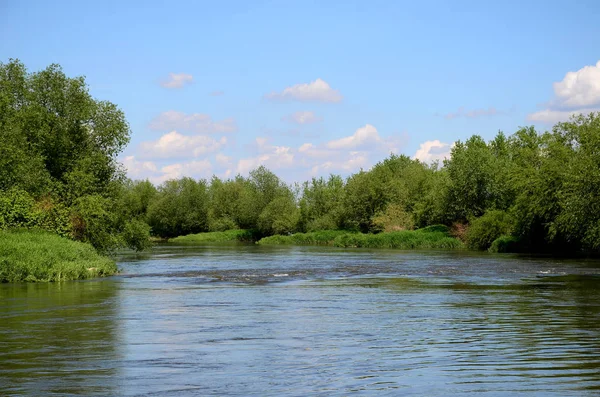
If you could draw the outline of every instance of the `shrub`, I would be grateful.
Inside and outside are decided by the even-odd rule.
[[[405,230],[412,230],[414,227],[414,222],[410,213],[406,212],[402,206],[397,204],[389,204],[384,211],[377,214],[372,218],[373,230],[376,231],[389,232]]]
[[[137,251],[142,251],[151,247],[152,243],[150,240],[150,226],[144,222],[139,220],[133,219],[125,224],[124,229],[122,233],[122,237],[124,242],[128,247]]]
[[[496,239],[503,235],[508,235],[512,232],[514,221],[512,217],[506,212],[497,210],[493,210],[487,212],[482,216],[473,220],[470,224],[466,236],[467,246],[472,249],[485,250],[489,248]]]
[[[508,235],[502,235],[493,241],[489,249],[490,252],[497,253],[516,253],[524,251],[522,245],[521,240],[516,237]]]

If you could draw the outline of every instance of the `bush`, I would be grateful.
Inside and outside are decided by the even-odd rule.
[[[152,243],[150,240],[150,226],[144,222],[139,220],[133,219],[125,224],[124,229],[122,233],[122,237],[124,242],[128,247],[137,251],[142,251],[151,247]]]
[[[395,204],[389,204],[384,211],[379,213],[372,218],[373,230],[376,231],[389,232],[405,230],[412,230],[414,227],[414,222],[411,213],[405,211],[401,205]]]
[[[238,227],[234,220],[228,217],[222,217],[214,220],[209,220],[209,230],[212,232],[220,232],[237,229]]]
[[[516,237],[507,235],[503,235],[494,240],[489,249],[489,252],[498,253],[517,253],[523,251],[522,242]]]
[[[468,229],[466,236],[466,242],[468,247],[472,249],[485,250],[489,248],[496,239],[503,235],[510,235],[513,229],[514,221],[512,217],[506,212],[497,210],[493,210],[487,212],[482,216],[473,220]]]
[[[72,224],[72,237],[77,240],[89,243],[93,246],[100,252],[108,252],[120,246],[121,242],[115,229],[116,215],[108,210],[113,206],[110,200],[98,195],[82,196],[76,200],[71,220]]]

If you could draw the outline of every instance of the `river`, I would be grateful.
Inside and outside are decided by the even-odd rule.
[[[387,396],[475,395],[480,396],[545,395],[600,395],[600,261],[568,260],[459,252],[416,252],[305,247],[217,246],[162,246],[146,255],[123,254],[119,257],[120,275],[105,279],[65,283],[0,285],[0,395],[171,396]]]

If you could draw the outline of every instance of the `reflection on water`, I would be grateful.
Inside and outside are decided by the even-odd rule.
[[[332,396],[360,392],[364,395],[447,395],[451,394],[510,395],[522,393],[534,395],[597,395],[600,389],[600,263],[595,261],[568,261],[466,253],[375,251],[304,248],[224,247],[166,247],[159,248],[151,255],[122,257],[123,275],[106,280],[45,285],[0,286],[0,395],[143,395]]]
[[[88,395],[115,395],[117,391],[112,383],[117,370],[114,364],[118,357],[115,341],[116,314],[115,295],[117,291],[110,280],[72,283],[0,285],[0,395],[12,394],[38,396],[54,393],[61,395],[75,395],[83,391]]]

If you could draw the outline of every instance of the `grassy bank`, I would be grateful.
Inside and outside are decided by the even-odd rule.
[[[307,233],[298,233],[287,236],[276,235],[264,238],[258,241],[258,244],[267,245],[325,245],[341,247],[382,248],[407,249],[457,249],[464,248],[463,242],[449,235],[448,230],[445,226],[433,226],[412,231],[403,231],[374,234],[366,234],[343,231],[323,231]]]
[[[18,230],[16,231],[0,231],[0,282],[39,282],[62,281],[112,275],[117,272],[116,264],[108,258],[100,256],[91,245],[74,241],[44,231]]]
[[[180,243],[188,243],[192,244],[199,243],[216,243],[239,242],[249,242],[256,241],[259,237],[257,232],[253,230],[241,229],[234,230],[230,230],[221,232],[210,232],[186,235],[177,237],[169,240],[169,242]]]

